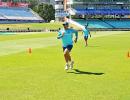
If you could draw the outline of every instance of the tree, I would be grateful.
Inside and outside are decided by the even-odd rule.
[[[37,8],[38,9],[35,9],[36,12],[47,22],[48,22],[55,19],[55,10],[52,5],[45,4],[41,3],[43,4],[39,4]]]
[[[28,0],[29,4],[30,4],[29,7],[29,8],[33,9],[37,6],[39,1],[37,0]]]

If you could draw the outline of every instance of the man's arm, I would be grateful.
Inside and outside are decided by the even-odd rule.
[[[60,33],[57,38],[57,39],[61,39],[64,35],[64,31],[63,33]]]
[[[75,37],[74,42],[76,43],[78,39],[78,31],[73,29],[74,33],[75,33]]]
[[[91,38],[90,30],[89,33],[89,34]]]

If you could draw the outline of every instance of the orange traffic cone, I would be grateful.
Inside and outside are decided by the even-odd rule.
[[[30,55],[32,52],[32,48],[29,48],[28,51]]]
[[[127,56],[129,59],[130,55],[129,50]]]

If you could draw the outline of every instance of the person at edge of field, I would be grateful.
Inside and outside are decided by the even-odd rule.
[[[65,62],[66,60],[65,70],[68,70],[69,68],[72,69],[73,67],[74,61],[72,61],[70,54],[71,51],[73,47],[73,34],[75,34],[75,38],[74,41],[76,44],[78,37],[78,31],[74,29],[70,28],[69,27],[69,23],[68,22],[64,22],[63,25],[64,29],[61,29],[58,31],[58,35],[57,39],[61,39],[62,41],[62,45],[64,54]]]
[[[89,46],[88,45],[88,36],[92,37],[91,36],[90,31],[88,29],[88,22],[84,27],[84,28],[82,32],[84,36],[85,43],[85,47]]]

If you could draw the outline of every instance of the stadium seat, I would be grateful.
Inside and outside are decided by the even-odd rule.
[[[11,7],[1,7],[0,10],[0,19],[4,19],[7,20],[5,19],[10,20],[22,20],[37,21],[42,21],[44,20],[40,17],[34,12],[30,9],[29,8],[25,8]]]
[[[96,19],[94,20],[87,20],[77,19],[79,20],[74,20],[77,22],[81,24],[81,25],[85,25],[86,23],[90,23],[89,24],[88,28],[130,28],[130,20],[115,20],[117,19],[113,20],[115,19],[111,20],[102,20],[104,21]]]
[[[99,15],[130,15],[130,10],[128,9],[76,9],[76,13],[79,14],[92,15],[96,15],[94,14]]]

